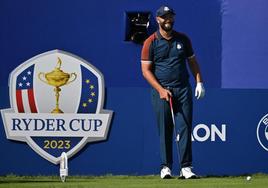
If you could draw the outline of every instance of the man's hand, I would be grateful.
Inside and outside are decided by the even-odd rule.
[[[161,99],[166,99],[164,100],[169,101],[169,99],[172,95],[172,93],[168,90],[163,88],[158,91]]]
[[[205,93],[205,89],[202,82],[197,82],[197,84],[195,90],[195,97],[197,97],[197,99],[204,97]]]

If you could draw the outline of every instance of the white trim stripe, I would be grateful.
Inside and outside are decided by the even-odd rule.
[[[153,62],[151,61],[141,60],[141,63],[147,64],[151,64]]]
[[[31,109],[29,104],[28,91],[27,89],[23,89],[22,92],[22,100],[25,114],[26,113],[31,113]]]

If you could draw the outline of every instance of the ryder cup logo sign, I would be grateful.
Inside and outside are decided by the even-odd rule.
[[[69,53],[58,50],[54,50],[36,56],[25,62],[18,67],[10,74],[9,87],[11,109],[0,110],[3,118],[7,139],[25,142],[35,151],[40,155],[52,163],[57,164],[60,162],[60,156],[63,151],[68,154],[68,159],[84,147],[86,143],[90,142],[106,140],[113,111],[103,110],[104,98],[104,80],[102,74],[93,66],[84,60]]]
[[[267,152],[268,150],[268,114],[266,114],[260,121],[257,128],[257,137],[260,144]]]

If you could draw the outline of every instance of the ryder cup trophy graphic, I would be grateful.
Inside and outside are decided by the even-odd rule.
[[[61,70],[61,66],[62,62],[60,58],[58,56],[58,60],[57,65],[54,70],[48,73],[40,72],[38,75],[39,79],[43,82],[56,88],[54,88],[56,99],[56,105],[55,109],[50,112],[53,113],[64,113],[59,107],[59,96],[60,96],[59,92],[61,91],[60,87],[68,84],[76,80],[77,76],[75,73],[69,73],[71,74],[66,73]],[[69,79],[72,78],[72,80]],[[46,79],[43,79],[44,78]]]
[[[21,64],[10,73],[9,82],[10,107],[5,109],[0,109],[2,119],[7,139],[22,142],[29,145],[30,148],[44,159],[54,164],[59,166],[58,172],[60,176],[61,181],[65,182],[67,180],[69,173],[68,163],[70,158],[74,156],[85,147],[87,143],[97,142],[101,141],[108,140],[109,131],[113,114],[113,111],[109,110],[103,108],[105,103],[105,83],[103,74],[93,65],[89,62],[71,53],[56,49],[32,57]]]

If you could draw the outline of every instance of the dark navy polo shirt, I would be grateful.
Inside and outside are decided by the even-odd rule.
[[[167,40],[162,37],[159,31],[157,31],[150,36],[144,43],[141,56],[141,63],[152,63],[153,68],[152,70],[156,78],[162,86],[166,87],[170,86],[171,87],[179,87],[188,84],[189,74],[186,65],[186,59],[190,57],[194,56],[194,54],[191,43],[190,39],[184,34],[174,31],[173,31],[171,40]]]

